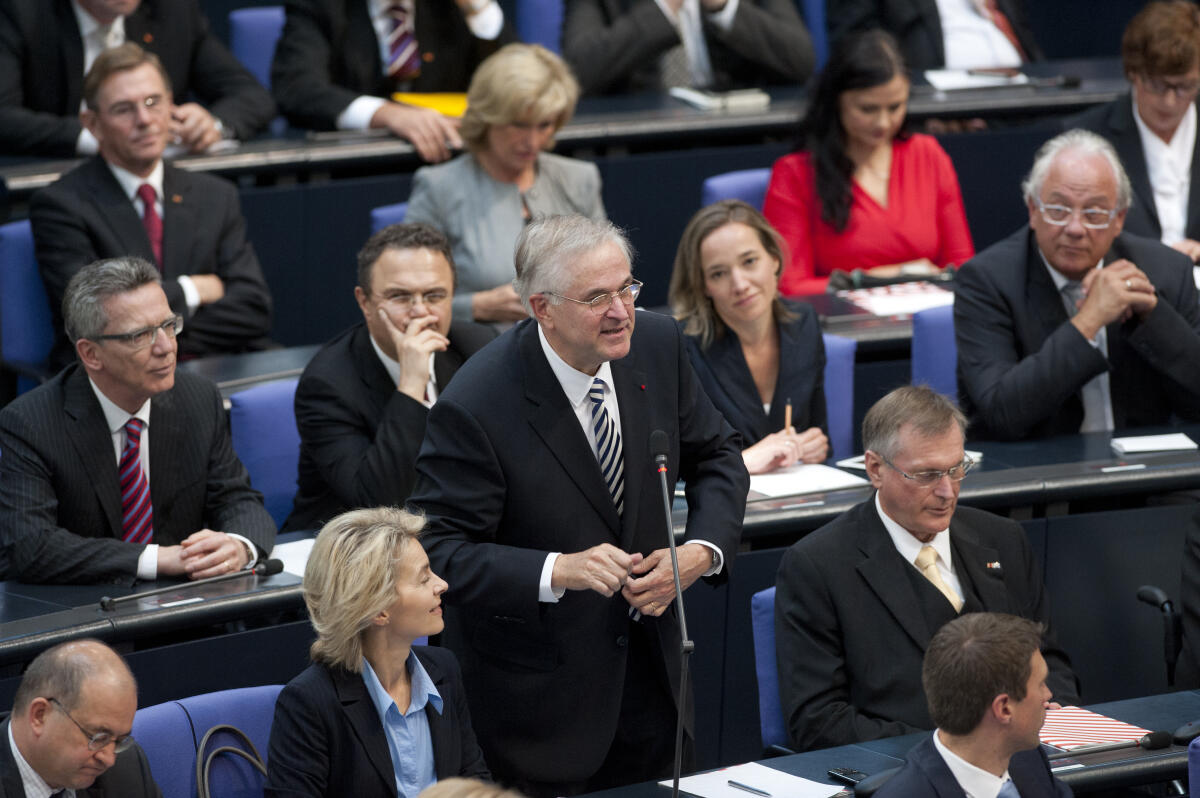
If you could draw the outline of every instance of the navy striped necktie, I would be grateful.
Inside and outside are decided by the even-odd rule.
[[[588,395],[592,403],[591,416],[598,460],[604,480],[619,515],[623,512],[623,498],[624,482],[623,453],[620,433],[604,406],[605,383],[601,378],[595,378]]]

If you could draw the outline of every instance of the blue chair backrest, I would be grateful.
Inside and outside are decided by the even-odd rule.
[[[257,687],[240,688],[204,694],[182,699],[178,702],[188,715],[197,747],[208,730],[217,725],[226,724],[234,726],[245,732],[265,764],[268,754],[269,739],[275,704],[283,685],[269,685]],[[219,755],[213,761],[209,782],[211,795],[223,798],[246,798],[263,796],[263,778],[247,761],[235,756]],[[244,749],[241,739],[223,732],[213,736],[206,748],[209,753],[222,745],[234,745]]]
[[[1189,794],[1191,798],[1200,798],[1200,737],[1192,740],[1188,747]]]
[[[277,525],[281,525],[291,511],[296,492],[300,443],[294,412],[294,397],[298,379],[290,379],[259,385],[231,395],[230,424],[234,450],[249,473],[252,486],[263,493],[265,506]]]
[[[371,233],[373,234],[391,224],[400,223],[404,221],[407,209],[407,201],[378,207],[371,210],[370,214],[371,220]]]
[[[178,702],[171,701],[139,709],[136,713],[132,729],[132,734],[146,754],[153,777],[160,788],[164,798],[191,798],[195,794],[193,773],[196,743],[187,714]]]
[[[764,749],[774,746],[787,746],[788,740],[780,698],[776,654],[774,612],[776,588],[771,587],[753,594],[751,598],[751,614],[755,669],[757,678],[761,737]]]
[[[814,49],[816,69],[821,69],[827,60],[829,52],[829,46],[827,30],[825,22],[825,8],[826,0],[799,0],[800,12],[810,33]]]
[[[230,48],[235,57],[267,88],[271,88],[270,73],[276,45],[281,35],[285,20],[284,6],[261,6],[231,10],[228,15],[230,34]]]
[[[532,44],[539,44],[557,54],[561,54],[561,33],[564,10],[563,0],[516,0],[515,26],[518,37],[521,41]]]
[[[43,367],[53,346],[54,336],[49,303],[36,261],[31,227],[28,219],[0,225],[0,360],[36,368]],[[37,382],[27,376],[18,379],[18,394],[36,386]]]
[[[913,315],[913,331],[911,347],[911,384],[926,384],[939,393],[957,401],[958,391],[956,371],[957,355],[953,319],[953,305],[924,310]]]
[[[852,339],[830,334],[823,334],[826,359],[824,374],[824,391],[826,400],[828,433],[832,457],[837,461],[854,455],[854,367],[857,342]]]
[[[763,205],[771,171],[769,167],[728,172],[711,176],[703,180],[701,203],[702,207],[723,199],[740,199],[761,211]]]

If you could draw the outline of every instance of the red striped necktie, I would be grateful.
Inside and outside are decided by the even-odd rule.
[[[387,69],[388,76],[396,80],[407,80],[416,76],[420,70],[420,56],[417,43],[411,3],[396,1],[386,9],[391,21],[391,27],[388,34],[389,54]]]
[[[140,446],[143,423],[139,418],[131,418],[125,425],[127,440],[119,462],[119,480],[121,489],[123,538],[126,542],[151,543],[153,539],[153,513],[149,485],[140,461]]]

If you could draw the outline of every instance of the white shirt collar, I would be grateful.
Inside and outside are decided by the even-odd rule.
[[[27,761],[23,756],[15,742],[11,721],[8,728],[8,743],[21,778],[26,798],[48,798],[56,792]],[[74,798],[75,791],[67,789],[63,794],[67,798]]]
[[[1072,281],[1052,266],[1042,251],[1039,246],[1038,251],[1043,263],[1049,274],[1057,290],[1060,294],[1065,286]],[[1095,268],[1099,269],[1103,268],[1103,257],[1097,264]]]
[[[1147,126],[1139,114],[1135,94],[1130,93],[1134,119],[1145,151],[1155,146],[1165,148],[1177,159],[1190,161],[1194,150],[1197,116],[1195,102],[1189,103],[1187,110],[1173,134],[1170,142],[1165,142]]]
[[[946,747],[940,738],[939,731],[935,730],[933,734],[934,744],[936,749],[968,798],[996,798],[1004,783],[1011,780],[1009,773],[1006,769],[1003,775],[999,777],[968,762]]]
[[[555,376],[560,384],[567,398],[573,406],[579,407],[586,401],[594,379],[600,378],[610,390],[614,387],[610,363],[606,361],[600,367],[595,375],[589,375],[570,366],[553,348],[546,337],[540,325],[538,325],[538,336],[543,351]]]
[[[393,385],[399,385],[401,373],[401,366],[397,361],[386,354],[368,331],[368,336],[372,347],[391,380]],[[429,378],[426,388],[428,399],[421,402],[430,408],[437,397],[438,391],[436,381],[436,374],[434,366],[434,359],[435,353],[431,352],[429,356]]]
[[[947,570],[953,571],[952,556],[948,529],[937,533],[928,544],[923,543],[915,536],[887,515],[883,508],[877,491],[875,497],[875,506],[881,520],[900,555],[909,563],[914,563],[923,546],[928,545],[932,546],[945,565]]]
[[[125,194],[131,201],[136,198],[138,188],[144,183],[148,183],[153,187],[160,203],[163,199],[163,187],[164,171],[163,162],[160,157],[151,173],[146,178],[142,178],[117,165],[105,161]]]
[[[72,9],[75,15],[81,38],[85,40],[103,27],[96,19],[79,4],[78,0],[71,0]],[[118,15],[108,27],[108,35],[110,39],[119,34],[119,40],[124,42],[124,16]]]
[[[89,383],[101,406],[110,433],[115,434],[122,429],[131,417],[129,413],[118,406],[104,394],[89,376]],[[149,427],[151,399],[147,399],[144,403],[132,416],[142,420],[145,425]]]

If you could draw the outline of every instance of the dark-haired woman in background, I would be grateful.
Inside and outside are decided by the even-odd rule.
[[[698,211],[684,230],[677,252],[668,295],[674,315],[682,324],[691,361],[709,398],[744,439],[743,459],[750,474],[763,473],[798,462],[822,462],[828,455],[823,375],[826,356],[817,316],[809,305],[781,301],[776,287],[783,260],[783,245],[777,233],[756,209],[739,200],[722,200]],[[791,425],[787,420],[790,403]]]
[[[929,268],[965,263],[974,253],[956,173],[948,156],[933,137],[904,132],[910,80],[894,38],[881,31],[871,31],[844,39],[818,77],[807,112],[800,125],[798,151],[782,158],[774,165],[763,212],[786,241],[792,256],[781,277],[780,290],[786,295],[822,292],[832,270],[878,269],[877,274],[898,274],[900,266],[916,264]]]

